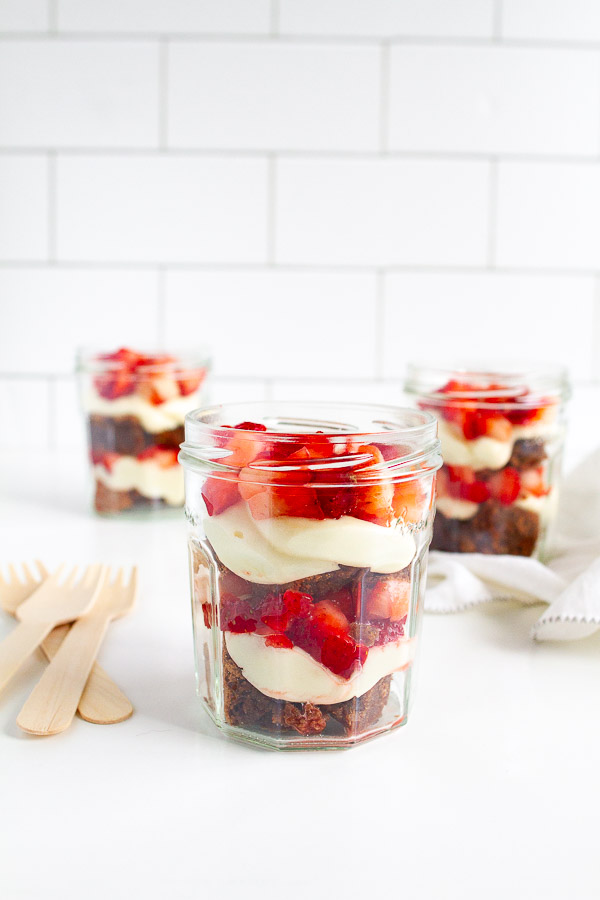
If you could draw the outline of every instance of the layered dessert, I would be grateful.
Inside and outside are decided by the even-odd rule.
[[[177,459],[179,445],[184,441],[184,420],[187,412],[199,405],[206,374],[206,365],[189,365],[166,354],[144,354],[124,347],[113,353],[94,355],[80,362],[83,406],[87,421],[89,449],[95,487],[94,506],[99,513],[115,513],[127,510],[162,507],[182,507],[184,502],[183,474]]]
[[[473,552],[530,556],[537,553],[549,522],[556,508],[557,490],[555,483],[560,405],[557,395],[543,395],[524,386],[509,384],[476,376],[453,379],[421,398],[418,404],[436,415],[444,465],[438,474],[437,507],[431,548],[454,552]]]
[[[343,439],[322,434],[301,434],[283,445],[260,424],[244,422],[235,426],[231,438],[222,440],[221,458],[228,470],[208,476],[201,485],[201,536],[191,540],[192,577],[198,661],[205,699],[218,715],[218,704],[226,724],[247,733],[356,738],[404,720],[404,703],[388,705],[394,680],[403,702],[414,657],[423,559],[429,539],[433,505],[433,470],[430,466],[395,484],[390,469],[404,449],[377,441],[374,436]],[[211,684],[220,683],[221,697],[211,696]],[[221,635],[215,652],[214,633]]]

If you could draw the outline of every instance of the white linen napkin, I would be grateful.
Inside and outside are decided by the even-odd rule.
[[[600,628],[600,448],[578,466],[564,481],[558,513],[557,536],[552,543],[547,565],[526,557],[502,555],[462,554],[433,551],[429,554],[428,576],[425,609],[431,612],[455,612],[480,603],[497,599],[515,599],[528,604],[543,602],[549,605],[532,630],[533,637],[539,640],[568,640],[586,637]]]

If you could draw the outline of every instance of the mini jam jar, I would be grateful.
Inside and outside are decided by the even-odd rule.
[[[444,464],[438,475],[437,506],[432,548],[446,551],[543,557],[550,529],[556,514],[562,450],[565,432],[565,407],[570,393],[566,373],[563,369],[546,367],[527,371],[430,368],[411,364],[405,389],[415,397],[419,408],[433,413],[438,418],[438,431]]]
[[[204,356],[185,358],[158,352],[140,352],[122,347],[114,353],[79,352],[77,365],[81,401],[86,421],[89,452],[94,488],[94,507],[97,513],[108,514],[182,507],[184,503],[184,477],[177,460],[180,445],[184,439],[185,414],[203,402],[209,363]]]
[[[423,606],[427,553],[433,527],[435,474],[441,464],[435,419],[428,412],[372,406],[284,403],[261,403],[219,406],[188,414],[180,459],[184,467],[198,696],[214,721],[229,736],[275,749],[346,747],[404,724],[408,715]]]

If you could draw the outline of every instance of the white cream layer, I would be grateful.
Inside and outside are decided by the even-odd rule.
[[[145,497],[153,499],[164,499],[169,505],[182,506],[184,502],[184,482],[183,471],[178,464],[166,468],[159,466],[154,460],[139,460],[131,456],[122,456],[114,462],[109,472],[103,465],[94,465],[94,477],[112,491],[124,491],[135,490]]]
[[[410,664],[415,652],[414,639],[403,639],[380,646],[370,648],[364,665],[348,681],[336,675],[316,661],[307,653],[299,648],[276,648],[266,646],[264,636],[251,633],[237,634],[226,632],[225,637],[228,652],[234,661],[242,670],[244,677],[262,693],[270,697],[291,702],[310,702],[316,704],[332,704],[361,696],[373,687],[381,678]]]
[[[447,496],[438,496],[436,503],[436,508],[448,518],[463,520],[471,519],[477,512],[480,504]],[[554,504],[554,493],[552,489],[547,495],[537,496],[530,494],[516,500],[514,505],[525,510],[547,517]]]
[[[221,562],[239,576],[253,582],[265,584],[284,584],[291,581],[336,570],[341,565],[368,567],[374,572],[385,574],[398,571],[408,566],[417,552],[413,536],[399,527],[386,527],[347,516],[336,519],[317,520],[297,517],[283,517],[260,520],[253,519],[245,502],[241,502],[217,516],[207,517],[204,522],[205,532]]]
[[[515,442],[520,439],[535,438],[549,438],[554,434],[554,428],[552,423],[541,421],[527,426],[514,426],[511,438],[506,441],[501,441],[488,437],[480,437],[473,440],[468,440],[458,434],[456,430],[440,417],[438,421],[438,435],[440,440],[442,455],[445,463],[452,466],[465,466],[475,470],[488,469],[497,470],[505,467],[511,456]]]
[[[159,405],[155,405],[136,394],[131,394],[111,400],[101,397],[92,387],[84,399],[84,410],[89,415],[95,414],[113,418],[117,418],[125,416],[134,416],[139,420],[144,430],[154,434],[164,431],[170,430],[183,425],[186,414],[198,405],[198,392],[185,396],[177,396]]]

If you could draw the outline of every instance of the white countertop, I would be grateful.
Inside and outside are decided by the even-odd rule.
[[[598,838],[600,831],[600,635],[573,644],[535,645],[528,631],[541,610],[499,604],[451,617],[425,617],[417,698],[407,727],[349,751],[275,754],[232,743],[219,736],[195,698],[185,523],[177,516],[145,521],[103,520],[89,512],[82,459],[78,456],[33,457],[4,453],[0,461],[0,564],[39,557],[51,566],[60,561],[140,564],[142,587],[138,609],[127,619],[112,625],[99,660],[136,705],[132,719],[115,726],[94,726],[78,719],[63,736],[35,739],[20,733],[15,718],[44,664],[32,659],[0,699],[0,896],[5,900],[48,898],[60,900],[196,900],[207,896],[257,898],[355,897],[452,898],[599,898]],[[0,614],[0,637],[13,627],[10,618]]]

